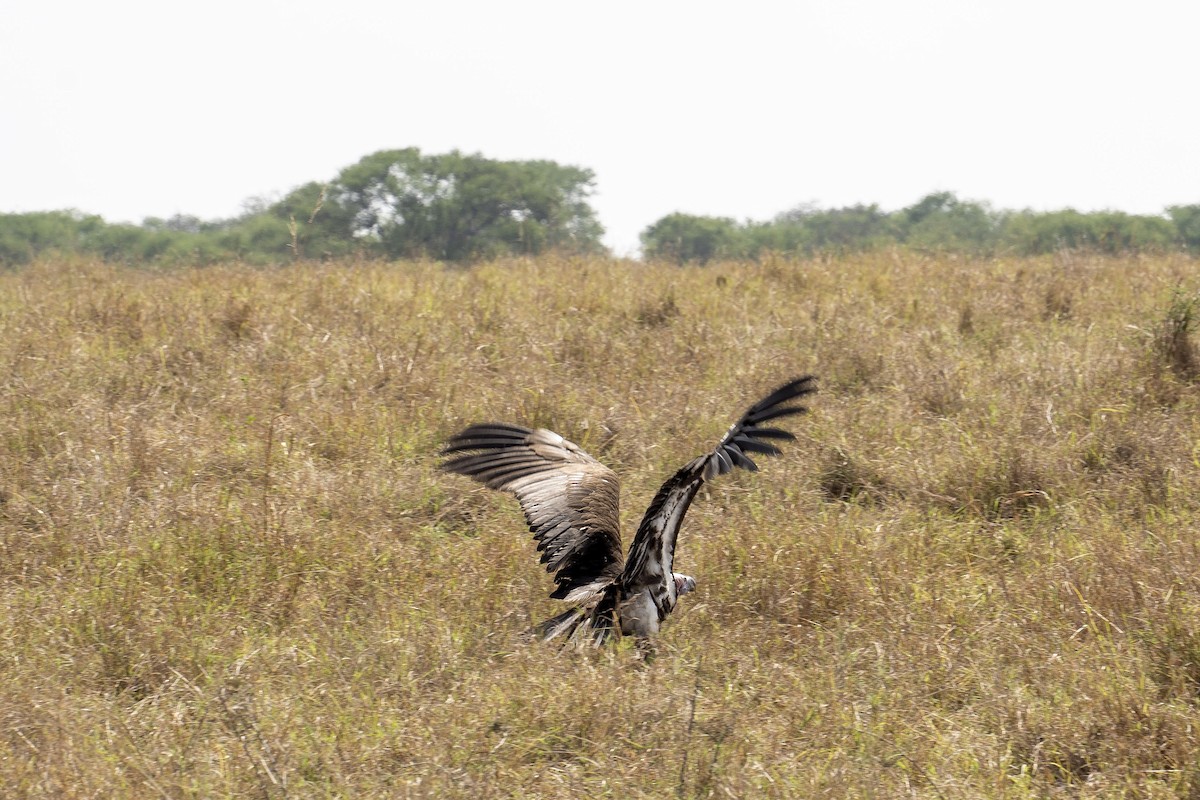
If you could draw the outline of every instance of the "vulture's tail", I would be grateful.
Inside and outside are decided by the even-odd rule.
[[[598,646],[604,644],[615,635],[619,635],[615,612],[616,604],[616,594],[613,586],[605,591],[591,604],[575,607],[542,622],[534,627],[532,631],[537,637],[547,641],[558,639],[563,642],[574,640],[590,642]]]
[[[570,639],[578,628],[587,618],[587,610],[583,608],[572,608],[561,614],[555,616],[540,623],[533,628],[533,633],[539,638],[549,641],[560,637],[565,641]]]

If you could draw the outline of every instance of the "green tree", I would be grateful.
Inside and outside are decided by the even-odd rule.
[[[1166,212],[1175,229],[1177,241],[1191,249],[1200,249],[1200,204],[1181,206],[1172,206],[1167,208]]]
[[[141,227],[153,231],[162,231],[182,233],[205,233],[220,230],[228,226],[229,222],[217,220],[204,220],[194,215],[186,214],[177,214],[165,219],[154,217],[144,218]]]
[[[959,200],[952,192],[937,192],[926,196],[913,205],[895,214],[902,241],[917,249],[981,252],[993,249],[997,240],[998,219],[985,204]]]
[[[1168,219],[1156,216],[1129,215],[1122,212],[1104,212],[1082,213],[1072,209],[1050,212],[1022,211],[1007,215],[999,235],[1004,244],[1019,253],[1026,254],[1047,253],[1062,249],[1088,249],[1114,254],[1137,250],[1157,250],[1169,247],[1178,240],[1177,227]]]
[[[673,213],[662,218],[644,230],[640,237],[645,257],[672,261],[680,264],[694,262],[703,264],[714,259],[737,255],[742,238],[742,231],[733,219],[721,217],[699,216],[677,213]]]
[[[310,253],[315,247],[334,255],[356,248],[393,258],[423,256],[459,261],[513,253],[535,254],[552,247],[589,251],[599,250],[602,228],[588,202],[593,183],[592,171],[545,161],[498,161],[454,151],[443,155],[422,155],[417,148],[375,152],[342,171],[326,188],[311,183],[290,194],[271,209],[276,216],[296,221],[309,240],[306,245]]]
[[[14,214],[0,214],[0,264],[15,265],[26,263],[42,253],[55,251],[60,252],[71,252],[80,250],[88,238],[104,228],[105,224],[99,216],[85,215],[75,211],[52,211]]]
[[[242,260],[252,263],[267,263],[290,259],[293,239],[289,221],[271,213],[248,214],[214,236],[221,249]],[[303,235],[306,245],[308,242],[308,231],[304,230]]]
[[[804,250],[810,252],[818,250],[835,251],[862,250],[895,241],[897,234],[892,216],[874,204],[849,206],[836,209],[820,209],[805,203],[779,215],[769,225],[783,243],[797,245],[774,248],[785,251]]]

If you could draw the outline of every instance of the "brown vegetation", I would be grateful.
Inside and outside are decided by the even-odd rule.
[[[1200,402],[1193,328],[1198,263],[1184,256],[966,261],[902,253],[691,268],[562,257],[450,270],[433,265],[340,263],[264,271],[236,265],[166,273],[48,260],[0,278],[0,797],[955,797],[1200,797]],[[521,638],[530,623],[557,610],[514,501],[436,471],[439,444],[468,422],[496,419],[550,427],[581,444],[624,476],[626,537],[662,479],[716,441],[744,405],[786,377],[813,371],[823,386],[782,457],[710,485],[690,511],[675,565],[700,581],[663,629],[656,661],[643,665],[627,647],[562,651]]]

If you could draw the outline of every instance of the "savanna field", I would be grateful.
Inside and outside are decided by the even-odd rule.
[[[1200,349],[1200,261],[1183,255],[1105,257],[1082,254],[977,260],[895,251],[840,258],[680,267],[561,255],[452,269],[435,264],[347,262],[269,269],[232,265],[173,271],[137,270],[84,260],[44,260],[0,276],[0,796],[18,798],[806,798],[1200,797]],[[667,622],[648,663],[627,640],[600,650],[530,642],[525,629],[559,610],[515,500],[438,469],[441,443],[470,422],[497,420],[551,428],[578,443],[621,474],[626,544],[660,482],[713,444],[749,404],[789,377],[812,371],[822,383],[781,456],[707,484],[683,524],[674,567],[699,579]]]

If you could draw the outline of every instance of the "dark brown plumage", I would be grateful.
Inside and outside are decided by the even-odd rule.
[[[614,473],[575,444],[550,431],[500,423],[474,424],[451,438],[442,454],[448,457],[443,469],[470,477],[493,489],[510,492],[517,497],[548,571],[554,573],[556,588],[551,597],[572,603],[572,608],[538,626],[537,632],[544,637],[587,637],[599,645],[614,634],[647,637],[654,635],[681,595],[695,586],[693,578],[671,572],[676,540],[685,513],[704,482],[739,467],[754,472],[758,467],[748,454],[779,455],[779,448],[770,442],[795,439],[792,433],[762,423],[808,411],[805,407],[788,403],[817,391],[814,376],[805,376],[786,383],[755,404],[734,424],[714,449],[688,463],[662,485],[647,510],[624,560],[619,529],[619,481]]]

